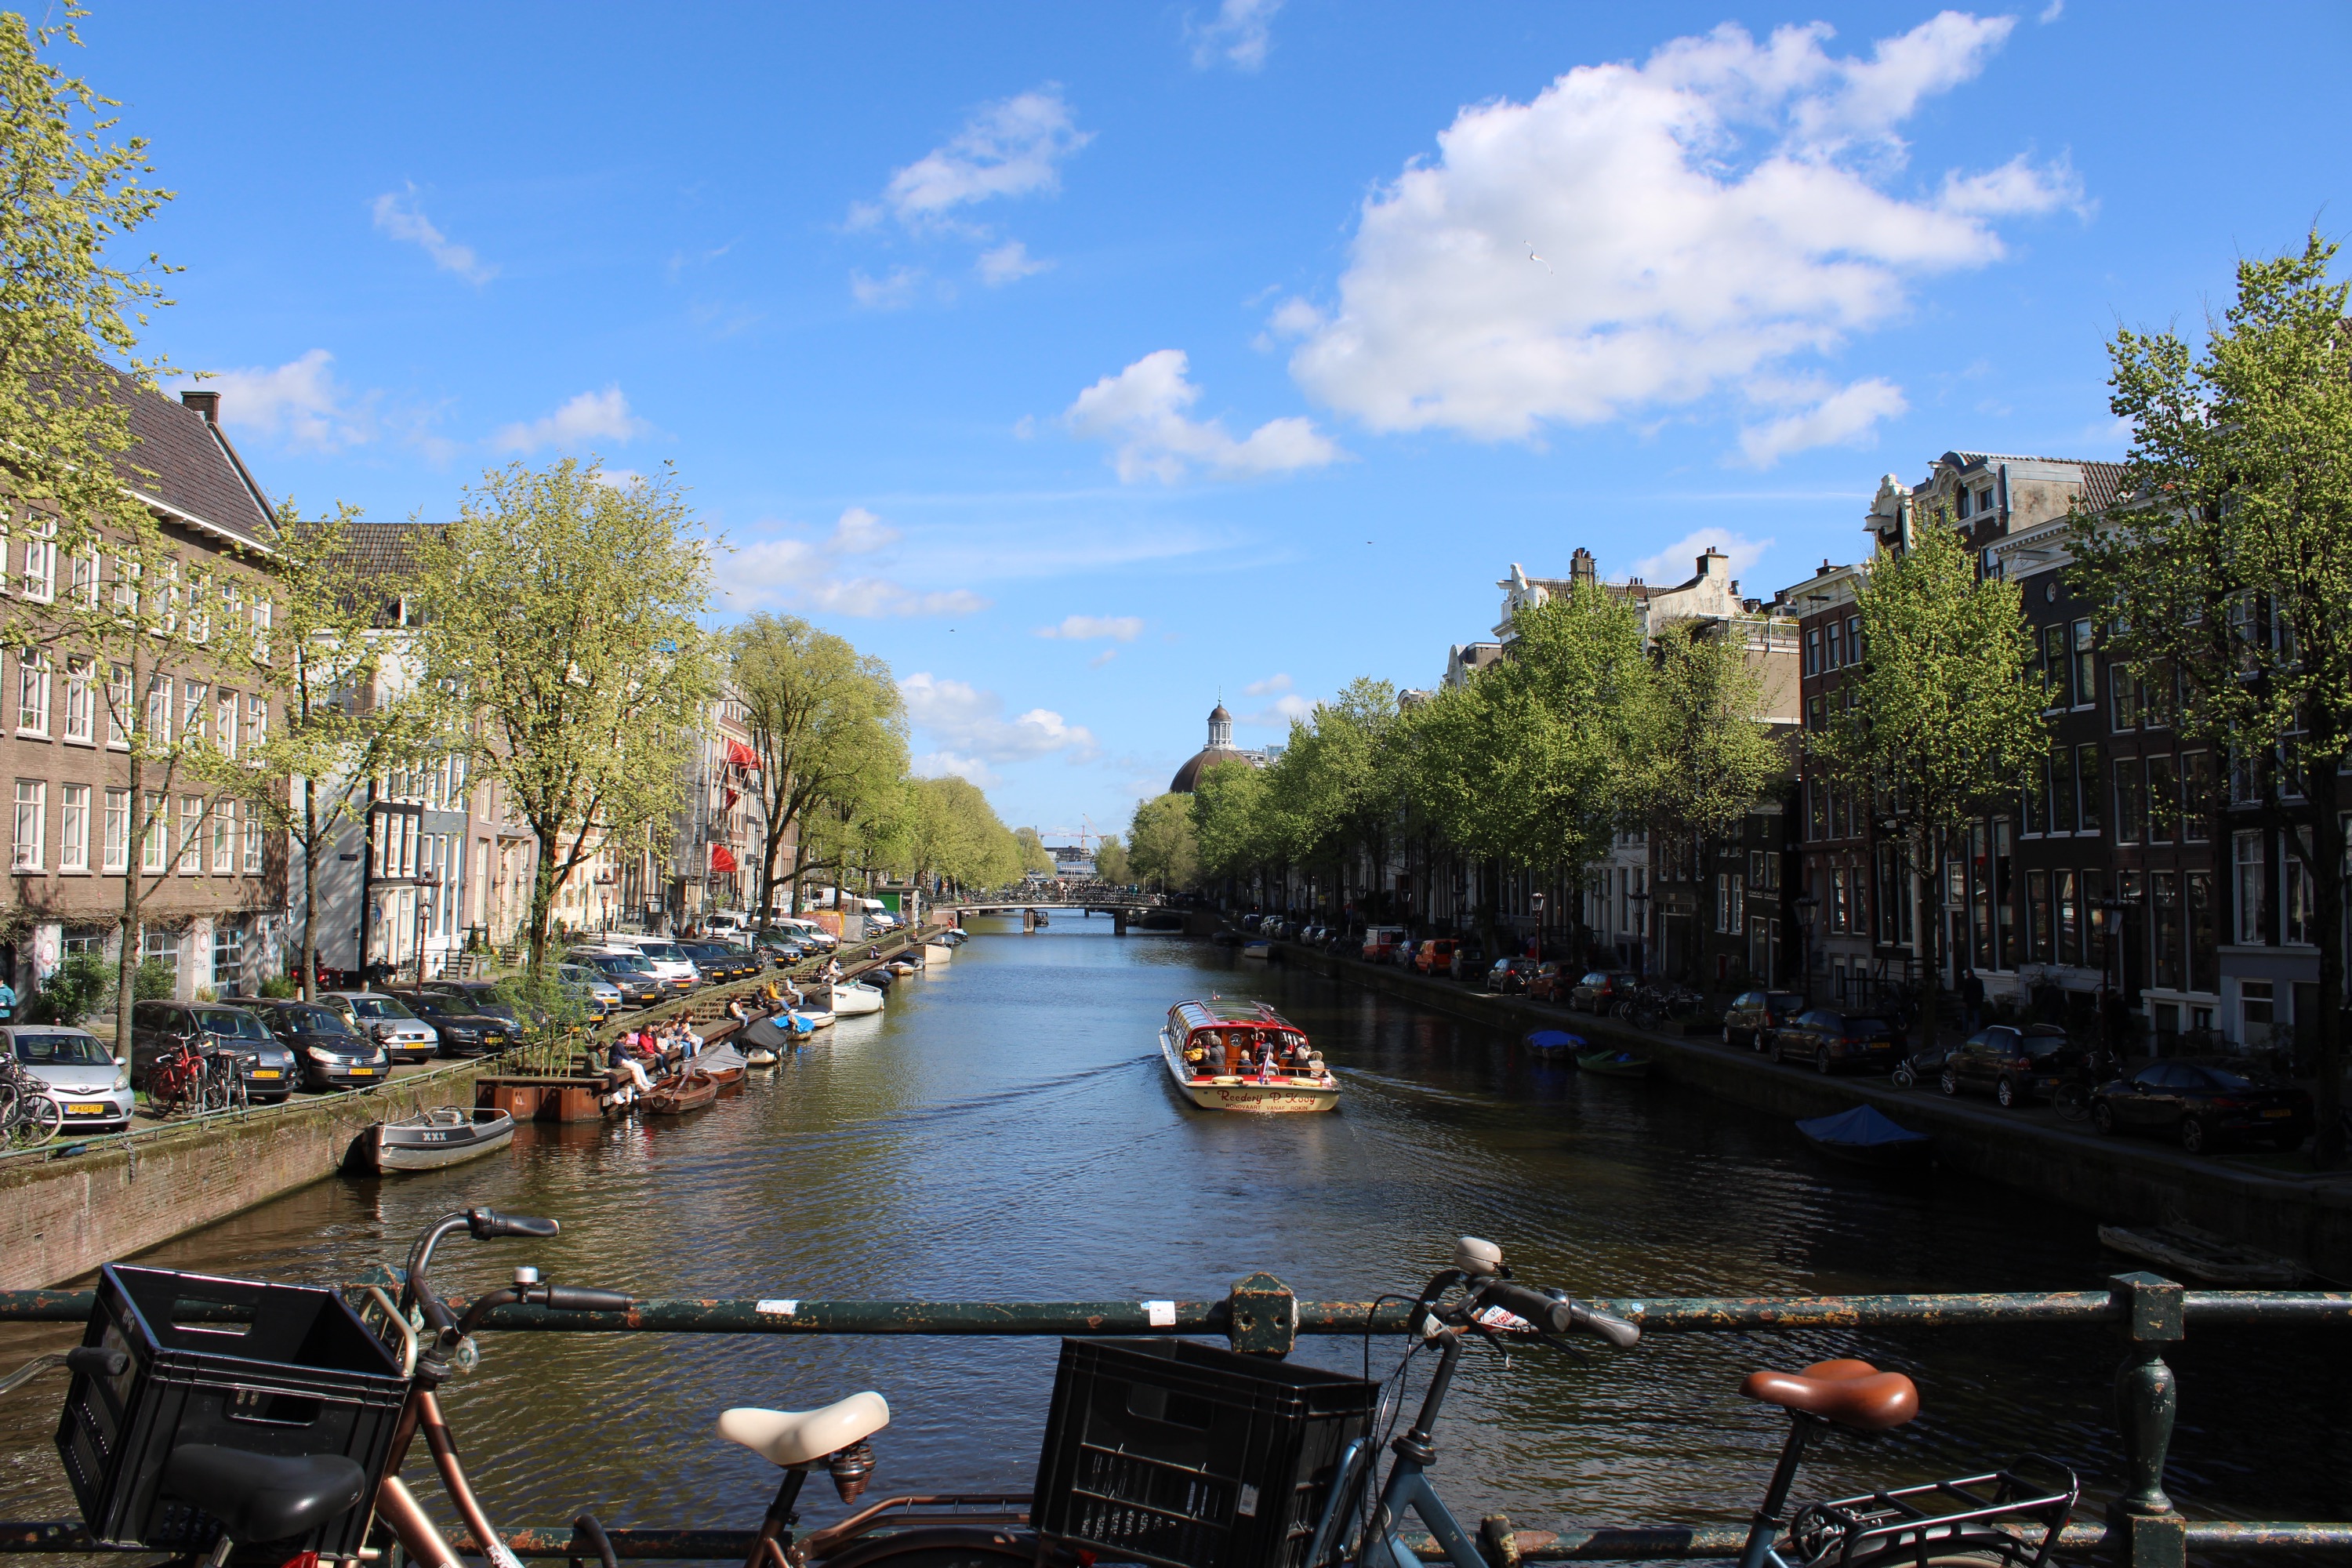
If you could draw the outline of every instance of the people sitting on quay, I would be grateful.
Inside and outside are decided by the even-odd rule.
[[[633,1102],[639,1094],[651,1091],[653,1085],[635,1044],[635,1031],[630,1031],[615,1037],[608,1051],[605,1103],[612,1106],[624,1106]]]

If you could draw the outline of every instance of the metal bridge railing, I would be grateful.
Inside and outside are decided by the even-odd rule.
[[[2118,1431],[2126,1460],[2123,1491],[2105,1521],[2070,1525],[2061,1546],[2113,1552],[2125,1568],[2184,1568],[2189,1551],[2352,1551],[2352,1522],[2189,1521],[2173,1507],[2161,1484],[2177,1409],[2176,1379],[2163,1354],[2192,1324],[2352,1324],[2352,1292],[2190,1290],[2151,1273],[2113,1276],[2105,1291],[1611,1300],[1592,1304],[1638,1322],[1647,1334],[2091,1323],[2115,1324],[2125,1345],[2116,1382]],[[625,1313],[560,1313],[535,1307],[504,1306],[487,1314],[485,1327],[520,1331],[969,1335],[1225,1335],[1235,1351],[1283,1356],[1300,1336],[1402,1332],[1408,1310],[1403,1304],[1300,1300],[1274,1275],[1259,1272],[1236,1282],[1221,1301],[1111,1300],[1055,1302],[646,1299]],[[1485,1522],[1487,1554],[1501,1568],[1529,1562],[1719,1559],[1738,1553],[1744,1527],[1676,1525],[1524,1528],[1497,1514]],[[750,1551],[753,1531],[618,1528],[608,1533],[622,1558],[740,1561]],[[86,1322],[94,1306],[94,1291],[0,1291],[0,1321]],[[0,1553],[103,1552],[71,1522],[0,1522]],[[518,1529],[506,1542],[520,1556],[579,1558],[584,1548],[567,1526]],[[1426,1537],[1413,1542],[1423,1558],[1440,1562],[1444,1554]],[[382,1274],[348,1287],[354,1293],[392,1278]]]

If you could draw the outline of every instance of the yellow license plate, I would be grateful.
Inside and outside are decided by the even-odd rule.
[[[350,1069],[350,1076],[374,1076],[378,1069],[372,1068],[356,1068]]]
[[[276,1079],[281,1077],[279,1069],[268,1069],[255,1068],[250,1076],[257,1079]]]
[[[116,1113],[116,1107],[107,1102],[68,1102],[65,1107],[66,1114],[73,1116],[105,1116]]]

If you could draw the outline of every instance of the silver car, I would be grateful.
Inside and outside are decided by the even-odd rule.
[[[342,1015],[361,1035],[378,1040],[395,1062],[430,1061],[439,1051],[439,1033],[395,997],[374,992],[331,992],[320,994],[316,1002]]]
[[[625,1009],[622,989],[593,966],[565,962],[558,966],[559,982],[566,992],[579,995],[597,1016],[597,1021]]]
[[[135,1104],[127,1069],[100,1039],[83,1030],[54,1026],[12,1026],[0,1028],[0,1035],[18,1063],[58,1100],[65,1112],[64,1131],[116,1131],[129,1126]]]

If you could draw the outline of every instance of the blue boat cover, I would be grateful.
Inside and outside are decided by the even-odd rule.
[[[1528,1043],[1534,1047],[1544,1049],[1557,1049],[1562,1048],[1581,1049],[1588,1044],[1582,1037],[1559,1030],[1538,1030],[1526,1037]]]
[[[1831,1116],[1797,1121],[1796,1126],[1802,1134],[1819,1142],[1861,1147],[1929,1141],[1927,1135],[1901,1127],[1870,1106],[1864,1105]]]

